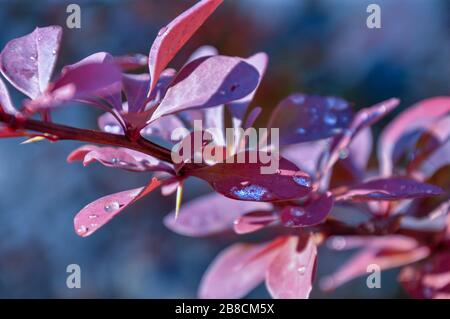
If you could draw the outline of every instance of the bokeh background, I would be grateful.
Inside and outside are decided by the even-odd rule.
[[[195,239],[176,235],[164,227],[161,218],[174,207],[174,198],[155,193],[141,201],[92,236],[84,239],[77,236],[73,229],[73,216],[86,204],[104,195],[143,185],[149,176],[110,169],[96,165],[85,168],[78,164],[68,165],[64,159],[78,143],[72,142],[19,145],[20,140],[0,140],[0,298],[85,298],[194,298],[203,272],[218,252],[232,242],[253,240],[252,236],[223,235],[211,238]],[[214,45],[224,54],[246,57],[259,51],[266,51],[270,57],[269,68],[254,104],[265,107],[260,126],[278,100],[295,91],[341,96],[355,103],[358,109],[394,95],[402,99],[402,109],[423,98],[449,93],[450,73],[450,0],[226,0],[171,64],[179,68],[193,50],[204,43]],[[65,26],[67,4],[75,2],[81,6],[81,29],[64,29],[62,52],[57,65],[63,66],[98,51],[108,51],[116,55],[131,53],[147,53],[158,30],[178,14],[193,4],[195,0],[64,1],[0,0],[0,47],[13,38],[31,32],[35,27],[56,24]],[[382,273],[382,289],[367,289],[364,279],[355,280],[330,294],[323,294],[316,288],[311,297],[326,298],[385,298],[406,297],[395,281],[397,271]],[[95,128],[98,112],[85,106],[75,105],[56,112],[56,121]],[[345,260],[346,255],[321,249],[318,276],[329,273]],[[382,11],[382,29],[366,28],[366,7],[371,3],[380,4]],[[78,263],[82,271],[82,289],[66,288],[66,265]],[[185,191],[185,202],[210,191],[207,185],[198,181],[191,181]],[[269,297],[262,285],[248,297]],[[14,100],[18,105],[24,97],[14,93]],[[378,133],[385,122],[374,127]]]

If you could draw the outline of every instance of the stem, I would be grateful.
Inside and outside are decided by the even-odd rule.
[[[167,162],[172,163],[171,155],[171,151],[159,145],[140,137],[136,141],[131,140],[125,136],[92,130],[75,128],[73,127],[46,122],[39,121],[31,119],[17,117],[0,111],[0,122],[5,122],[11,129],[23,129],[51,135],[57,138],[55,140],[73,140],[105,145],[117,146],[135,150],[152,156],[160,160]]]

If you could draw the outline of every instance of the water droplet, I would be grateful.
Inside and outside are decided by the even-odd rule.
[[[242,186],[246,186],[251,182],[247,181],[244,181],[240,183]]]
[[[302,134],[302,135],[306,133],[306,130],[303,128],[298,128],[297,131],[298,134]]]
[[[165,35],[164,34],[168,29],[168,27],[166,26],[162,28],[161,28],[158,33],[158,37],[159,36]]]
[[[117,165],[115,164],[119,164],[120,163],[120,159],[116,158],[112,158],[111,163]]]
[[[35,61],[36,59],[36,57],[34,56],[30,56],[30,60]]]
[[[328,99],[327,97],[327,102],[328,108],[339,111],[341,111],[345,110],[348,106],[348,105],[344,100],[338,99],[334,97],[329,97]]]
[[[324,123],[331,126],[336,124],[337,122],[337,116],[333,114],[329,113],[327,115],[326,113],[323,119]]]
[[[89,225],[93,228],[95,228],[99,225],[95,223],[93,223]]]
[[[300,266],[297,270],[301,275],[305,274],[306,270],[306,267],[304,266]]]
[[[339,158],[341,159],[345,159],[349,156],[349,152],[348,149],[343,149],[339,151]]]
[[[300,104],[304,103],[305,99],[306,98],[302,95],[294,95],[291,97],[291,101],[295,104]]]
[[[108,133],[116,134],[120,134],[121,133],[121,129],[120,126],[116,125],[112,125],[108,124],[104,126],[104,131]]]
[[[307,177],[301,176],[294,176],[293,178],[296,183],[302,186],[309,187],[310,187],[311,183],[309,179]]]
[[[104,208],[105,212],[110,213],[119,209],[120,208],[120,204],[116,201],[113,202],[108,204],[104,206]]]
[[[90,219],[94,219],[98,218],[98,215],[94,214],[92,214],[87,217]]]
[[[88,229],[85,225],[81,225],[77,230],[77,233],[82,234],[86,233],[88,230]]]
[[[296,217],[300,217],[304,215],[305,213],[305,211],[303,209],[299,208],[292,208],[291,210],[291,214]]]
[[[333,238],[330,245],[332,249],[339,250],[341,250],[345,248],[347,243],[345,238],[341,236],[338,236]]]
[[[57,53],[58,52],[54,49],[53,51],[52,49],[52,55],[56,55]]]
[[[225,95],[226,93],[226,91],[224,90],[220,90],[219,93],[221,95]]]
[[[237,187],[233,187],[231,190],[232,193],[239,198],[245,200],[260,200],[267,194],[267,190],[263,187],[255,185],[249,185],[239,189]]]

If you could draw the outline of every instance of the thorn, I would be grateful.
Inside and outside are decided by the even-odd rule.
[[[175,213],[175,220],[179,219],[178,218],[181,205],[183,192],[183,184],[184,183],[180,182],[177,188],[176,206]]]
[[[41,136],[36,136],[31,138],[30,138],[20,143],[22,145],[29,144],[41,141],[46,139],[45,137]]]

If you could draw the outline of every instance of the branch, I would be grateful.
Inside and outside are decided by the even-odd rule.
[[[23,118],[13,115],[5,113],[0,110],[0,122],[3,122],[8,125],[11,129],[20,130],[27,130],[47,134],[54,137],[55,140],[73,140],[112,146],[123,147],[141,152],[166,162],[172,163],[171,151],[159,145],[140,137],[134,141],[125,136],[92,130],[75,128],[73,127],[46,122],[39,121],[31,119]]]

